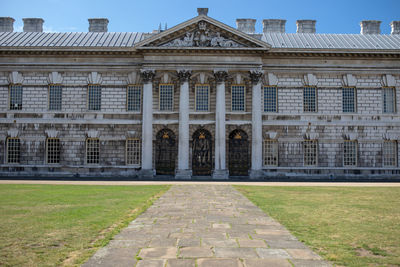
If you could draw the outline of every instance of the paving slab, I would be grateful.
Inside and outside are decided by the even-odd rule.
[[[290,262],[297,266],[331,266],[306,246],[295,238],[288,230],[272,218],[268,216],[230,185],[206,184],[207,185],[197,184],[193,185],[174,185],[150,207],[133,221],[124,229],[105,247],[101,249],[82,266],[86,267],[99,266],[150,266],[190,267],[235,266],[245,267],[262,266],[292,266]]]
[[[244,266],[247,267],[292,267],[288,260],[284,259],[244,259]]]

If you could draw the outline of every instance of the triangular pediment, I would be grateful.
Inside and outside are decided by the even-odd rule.
[[[136,49],[152,50],[157,49],[193,49],[208,50],[212,49],[239,50],[268,50],[270,45],[233,28],[209,17],[204,15],[200,15],[194,18],[153,36],[140,42],[136,45]]]

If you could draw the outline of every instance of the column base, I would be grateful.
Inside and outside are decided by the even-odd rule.
[[[252,179],[259,179],[263,178],[264,174],[263,170],[250,170],[249,178]]]
[[[175,179],[180,180],[190,180],[192,177],[192,170],[176,170]]]
[[[225,180],[229,179],[229,171],[225,169],[226,170],[214,170],[212,176],[213,179],[218,180]]]
[[[153,179],[155,174],[155,171],[152,169],[143,169],[139,171],[138,177],[144,179],[142,178],[147,179]]]

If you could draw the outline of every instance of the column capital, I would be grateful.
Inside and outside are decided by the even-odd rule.
[[[179,69],[178,71],[177,69],[177,73],[178,79],[182,82],[184,82],[189,80],[192,74],[192,71],[187,69]]]
[[[250,70],[249,73],[250,79],[253,84],[257,84],[261,81],[262,75],[265,73],[261,70]]]
[[[141,71],[140,69],[140,74],[143,81],[143,82],[147,83],[148,82],[152,82],[155,76],[155,70],[153,69],[142,69]]]
[[[227,71],[223,70],[214,70],[214,76],[216,80],[216,82],[221,83],[226,81],[228,77],[228,75]]]

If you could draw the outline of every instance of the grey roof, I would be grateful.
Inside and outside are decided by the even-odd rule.
[[[133,47],[138,42],[142,40],[144,33],[128,32],[96,32],[74,33],[56,33],[34,32],[0,32],[0,47],[79,47],[107,47],[111,48],[124,47]]]
[[[350,49],[361,50],[365,49],[370,50],[400,50],[400,35],[369,34],[325,34],[303,33],[264,33],[261,40],[270,44],[274,48],[301,49]]]
[[[128,32],[95,32],[73,33],[56,33],[34,32],[0,32],[0,47],[39,48],[70,48],[74,47],[91,48],[127,48],[132,47],[150,35],[146,33]],[[371,34],[367,35],[357,34],[322,34],[300,33],[264,33],[260,39],[269,44],[274,48],[291,49],[313,49],[334,50],[338,49],[363,50],[400,50],[400,35],[395,35]]]

